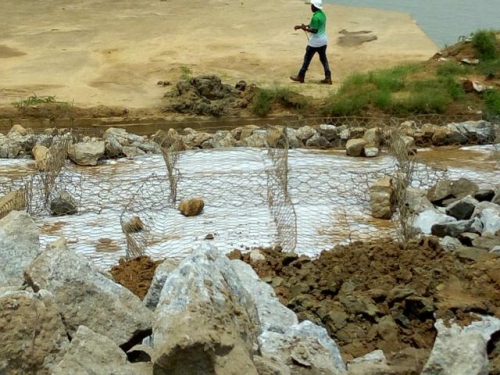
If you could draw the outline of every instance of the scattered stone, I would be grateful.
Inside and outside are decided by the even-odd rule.
[[[492,201],[492,200],[495,195],[495,193],[493,189],[479,189],[475,195],[474,193],[474,198],[478,201],[480,202],[485,201]]]
[[[482,236],[479,236],[472,240],[472,246],[479,248],[485,249],[489,251],[498,246],[500,246],[500,237],[496,236],[486,235]]]
[[[458,220],[466,220],[470,219],[473,213],[475,208],[479,202],[475,199],[468,195],[458,201],[451,204],[447,206],[445,212],[449,215],[456,218]],[[452,189],[453,191],[453,184]]]
[[[379,149],[376,147],[365,147],[363,151],[364,155],[368,158],[370,158],[375,157],[379,155]]]
[[[458,239],[453,237],[447,236],[445,236],[439,240],[440,245],[446,250],[450,251],[454,251],[460,247],[462,247],[462,242]]]
[[[451,194],[457,199],[461,199],[467,196],[474,196],[479,190],[478,185],[468,179],[464,178],[459,179],[451,182]]]
[[[16,134],[23,136],[24,136],[28,135],[28,131],[22,126],[18,124],[16,124],[12,126],[7,135],[8,137],[13,135]]]
[[[71,145],[68,149],[68,155],[73,162],[79,165],[86,166],[93,166],[97,165],[98,160],[105,154],[105,145],[104,141],[98,141],[94,142],[82,142]]]
[[[202,211],[204,207],[204,202],[202,198],[191,198],[193,199],[183,200],[181,201],[178,207],[179,211],[185,216],[189,217],[191,216],[195,216],[199,215]]]
[[[140,217],[136,216],[135,216],[126,222],[122,224],[122,229],[124,233],[135,233],[139,232],[143,230],[145,226]]]
[[[36,293],[40,289],[47,289],[55,295],[55,301],[61,312],[69,335],[73,336],[80,325],[85,325],[94,331],[111,339],[124,350],[133,346],[151,333],[152,314],[143,304],[141,300],[125,288],[106,277],[86,258],[67,249],[66,241],[62,238],[50,245],[26,268],[25,273],[26,280]]]
[[[34,158],[36,167],[39,171],[45,171],[47,166],[46,164],[49,153],[49,149],[42,145],[38,144],[37,143],[32,150],[32,154]]]
[[[205,240],[213,240],[214,238],[214,234],[210,233],[209,233],[205,236]]]
[[[482,225],[482,234],[485,235],[495,235],[500,229],[500,205],[490,202],[480,202],[476,207],[474,212],[472,215],[473,219],[477,217],[480,221]]]
[[[458,237],[462,233],[471,231],[472,220],[459,220],[454,222],[442,223],[437,223],[431,226],[431,234],[440,237],[450,236],[453,237]]]
[[[371,211],[374,218],[385,219],[389,219],[392,217],[393,209],[393,205],[392,205],[394,193],[390,177],[386,177],[382,179],[377,181],[369,188],[370,194]]]
[[[442,204],[442,201],[452,196],[452,185],[450,180],[445,179],[440,180],[428,190],[427,197],[431,203],[438,205]]]
[[[379,148],[382,137],[381,131],[380,128],[370,128],[365,131],[363,137],[367,142],[367,147]]]
[[[363,151],[365,146],[367,145],[367,141],[364,139],[361,138],[357,139],[350,139],[347,141],[346,148],[346,153],[348,156],[352,156],[357,157],[362,156]]]
[[[433,226],[437,224],[442,224],[455,222],[457,220],[452,217],[438,211],[434,209],[428,209],[418,214],[413,223],[413,227],[418,230],[425,234],[431,234]],[[445,235],[443,231],[443,233],[443,238]]]
[[[50,210],[52,215],[57,216],[72,215],[78,213],[78,204],[76,200],[68,191],[62,190],[57,195],[55,198],[51,200],[50,205]]]
[[[23,270],[35,259],[39,252],[39,240],[38,227],[28,213],[19,211],[13,211],[0,220],[0,287],[9,286],[19,286],[24,283]]]

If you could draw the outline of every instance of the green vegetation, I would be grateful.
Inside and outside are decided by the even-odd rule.
[[[191,79],[193,71],[192,73],[192,71],[189,67],[185,66],[181,66],[180,68],[181,72],[181,80],[188,81]]]
[[[492,60],[497,59],[500,55],[500,51],[497,38],[495,32],[491,30],[480,30],[473,34],[472,40],[472,44],[477,53],[480,60]]]
[[[56,101],[55,96],[38,96],[34,93],[25,99],[21,99],[18,101],[12,103],[13,106],[20,109],[39,105],[50,104],[56,104],[62,106],[69,106],[69,103],[67,102]]]
[[[270,112],[274,105],[279,105],[284,108],[291,109],[302,112],[309,106],[309,100],[308,98],[289,89],[284,87],[276,86],[276,87],[267,89],[263,88],[258,90],[253,100],[250,108],[253,114],[261,117],[265,117]]]
[[[478,76],[483,76],[487,85],[487,79],[500,79],[500,43],[494,32],[489,30],[480,30],[473,35],[470,43],[463,41],[455,51],[463,51],[469,48],[479,59],[479,64],[475,65],[462,64],[458,59],[451,58],[447,61],[434,64],[419,64],[403,65],[388,69],[374,71],[364,74],[354,74],[348,77],[337,92],[330,95],[325,102],[322,110],[324,115],[335,116],[353,116],[376,112],[381,112],[386,115],[395,116],[405,116],[421,114],[444,113],[449,109],[451,104],[457,104],[464,107],[469,106],[481,109],[488,116],[500,116],[500,90],[493,88],[487,90],[482,94],[466,92],[463,83],[463,78],[477,79]]]
[[[464,38],[457,45],[449,47],[443,54],[444,59],[432,59],[427,62],[402,65],[390,68],[363,73],[356,73],[347,77],[336,92],[332,91],[322,104],[318,104],[305,97],[286,88],[277,86],[272,88],[258,90],[250,107],[251,111],[258,116],[265,116],[274,109],[287,108],[302,113],[311,109],[314,103],[315,108],[320,108],[323,116],[394,116],[403,117],[424,114],[459,114],[482,111],[486,118],[500,118],[500,33],[489,30],[479,30],[468,38]],[[482,92],[474,91],[470,81],[478,81],[487,89]],[[464,58],[472,61],[477,58],[478,64],[463,62]]]

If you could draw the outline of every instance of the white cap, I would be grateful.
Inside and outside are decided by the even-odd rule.
[[[310,0],[310,4],[311,4],[318,9],[322,9],[322,0]]]

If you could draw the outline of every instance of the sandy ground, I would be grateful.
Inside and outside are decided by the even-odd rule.
[[[272,2],[263,0],[187,0],[183,1],[139,0],[81,0],[74,2],[63,0],[34,1],[30,0],[2,0],[0,16],[0,106],[33,95],[55,95],[57,100],[72,102],[78,106],[117,105],[133,108],[149,108],[158,106],[165,89],[155,84],[160,80],[177,80],[188,68],[193,74],[216,73],[229,83],[234,83],[241,79],[261,85],[299,85],[289,81],[288,76],[296,73],[300,66],[306,42],[305,33],[292,30],[295,24],[308,23],[311,14],[309,6],[298,0],[277,0]],[[439,48],[408,15],[396,12],[331,5],[324,5],[328,16],[329,54],[335,89],[348,74],[408,61],[429,59]],[[331,87],[320,86],[316,83],[323,77],[321,66],[317,57],[312,64],[307,78],[310,83],[300,86],[304,93],[316,96],[327,95]],[[350,32],[371,31],[361,36],[377,36],[376,40],[352,47],[338,44],[341,29]]]

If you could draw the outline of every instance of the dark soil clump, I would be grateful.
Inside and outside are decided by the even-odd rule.
[[[130,260],[120,259],[118,265],[112,267],[110,271],[115,281],[131,291],[142,300],[146,296],[153,278],[156,267],[163,261],[154,261],[150,258],[146,256],[141,256]]]

